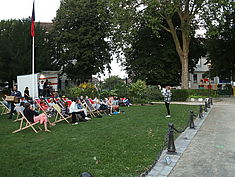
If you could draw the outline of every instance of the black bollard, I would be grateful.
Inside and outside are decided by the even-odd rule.
[[[207,102],[205,102],[204,111],[207,112],[208,112],[207,107]]]
[[[189,128],[191,129],[195,129],[194,121],[193,116],[194,118],[194,114],[192,110],[190,110],[189,123]]]
[[[174,142],[174,125],[173,123],[169,123],[168,126],[169,127],[168,132],[169,130],[168,135],[168,143],[167,154],[171,154],[172,155],[177,154]]]
[[[210,104],[213,105],[213,100],[214,99],[210,98]]]
[[[210,108],[211,108],[210,103],[210,97],[207,102],[207,107]]]
[[[199,118],[202,119],[203,117],[203,110],[202,105],[199,105]]]
[[[91,173],[87,172],[83,172],[80,176],[81,177],[93,177]]]

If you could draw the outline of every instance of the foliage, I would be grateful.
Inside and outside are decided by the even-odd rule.
[[[138,97],[142,97],[144,93],[146,90],[147,86],[145,82],[146,81],[138,80],[136,82],[131,84],[130,88],[130,92],[132,96]]]
[[[125,48],[131,48],[132,40],[136,40],[134,37],[139,28],[141,23],[140,21],[141,17],[148,19],[148,23],[151,28],[157,36],[160,28],[162,28],[171,34],[178,55],[180,59],[181,65],[181,82],[182,88],[188,88],[189,76],[188,77],[189,68],[188,66],[189,62],[189,58],[191,37],[194,36],[196,30],[200,24],[201,20],[200,16],[204,6],[209,7],[211,3],[215,3],[213,1],[191,0],[184,1],[184,0],[173,1],[169,0],[162,0],[158,1],[152,0],[128,0],[124,1],[118,0],[111,0],[111,6],[114,8],[110,8],[114,11],[113,19],[114,23],[114,30],[113,41],[119,41],[116,44]],[[174,23],[173,17],[177,16],[181,23]],[[166,20],[167,24],[163,25],[162,20]],[[177,33],[178,29],[180,32],[178,37]],[[120,48],[117,47],[117,48],[120,53]],[[146,10],[150,13],[145,13]]]
[[[162,99],[162,95],[160,89],[156,86],[148,86],[145,92],[144,96],[146,99],[147,100],[150,102],[153,101],[161,101]]]
[[[118,96],[116,92],[118,90],[102,90],[100,93],[100,98],[103,98],[101,99],[107,98],[111,96]]]
[[[207,41],[207,46],[209,54],[208,60],[211,64],[211,72],[210,72],[212,76],[218,76],[221,78],[219,79],[230,80],[232,76],[232,79],[234,82],[235,78],[235,13],[234,9],[235,10],[234,6],[229,6],[229,4],[227,5],[228,9],[224,10],[220,20],[217,21],[217,26],[210,26],[209,31],[208,29],[207,37],[209,38]]]
[[[117,89],[123,87],[124,83],[125,84],[124,82],[120,77],[116,76],[112,76],[104,80],[104,83],[101,84],[101,89],[112,90]]]
[[[208,89],[189,89],[188,92],[191,97],[191,95],[196,96],[202,96],[211,97],[215,97],[217,93],[217,91],[216,90]]]
[[[148,21],[144,18],[140,25],[141,25],[138,30],[135,36],[135,40],[131,43],[131,48],[125,51],[126,60],[125,64],[129,77],[134,81],[140,79],[145,81],[149,85],[159,85],[163,86],[170,85],[174,86],[179,85],[180,81],[181,73],[181,66],[179,57],[175,49],[174,43],[171,39],[170,33],[166,33],[164,29],[160,29],[158,32],[158,36],[155,35],[153,30],[148,26]],[[190,46],[189,65],[191,72],[198,61],[198,59],[206,53],[203,48],[202,41],[198,38],[192,37],[192,41]],[[175,23],[181,23],[177,17],[173,18]],[[177,31],[179,36],[180,32],[181,31]]]
[[[186,100],[189,96],[188,89],[174,89],[176,90],[171,90],[172,92],[172,101],[186,101]]]
[[[94,98],[98,96],[99,94],[97,90],[94,86],[94,85],[88,83],[88,84],[86,83],[82,83],[84,84],[80,84],[79,87],[76,87],[68,88],[66,92],[65,91],[65,95],[71,98],[75,97],[86,96],[91,97],[89,98]]]
[[[67,73],[68,77],[79,83],[89,80],[91,76],[104,71],[106,65],[110,70],[109,64],[111,61],[110,48],[107,39],[110,26],[109,18],[111,14],[107,8],[107,1],[103,0],[99,1],[75,0],[62,0],[61,3],[60,8],[58,9],[56,17],[54,21],[54,26],[55,42],[59,51],[58,62],[63,69],[64,72]]]
[[[81,83],[79,86],[79,88],[84,89],[88,89],[89,88],[94,89],[95,87],[95,85],[91,83],[89,83],[83,82],[85,83]]]
[[[23,75],[32,73],[32,57],[31,53],[32,49],[32,38],[30,34],[30,30],[31,20],[29,19],[24,19],[20,20],[4,20],[0,21],[0,79],[12,83],[12,80],[16,80],[17,75]],[[47,70],[56,69],[55,65],[53,64],[53,60],[51,57],[50,48],[51,50],[51,44],[49,40],[49,34],[37,24],[35,30],[35,72],[39,72],[43,70]]]
[[[9,133],[19,127],[19,122],[11,123],[4,114],[0,116],[0,131],[1,129],[0,148],[1,156],[0,160],[1,168],[1,176],[7,177],[18,176],[35,176],[35,172],[39,176],[45,176],[56,177],[60,176],[73,177],[78,176],[85,171],[89,171],[94,177],[117,177],[138,176],[149,168],[160,151],[165,139],[167,127],[170,120],[175,125],[177,129],[183,129],[187,122],[189,110],[193,110],[195,114],[198,113],[198,107],[185,105],[171,105],[172,119],[165,119],[165,105],[160,104],[152,106],[141,106],[125,107],[121,109],[127,114],[121,114],[110,117],[108,116],[101,119],[91,119],[93,120],[76,126],[64,123],[60,123],[53,127],[51,127],[52,133],[40,132],[36,135],[32,130],[28,129],[16,134]],[[9,168],[9,164],[14,164]]]

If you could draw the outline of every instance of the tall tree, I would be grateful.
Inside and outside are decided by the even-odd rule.
[[[207,39],[207,45],[209,56],[208,55],[208,60],[211,64],[211,72],[210,72],[212,76],[218,76],[222,79],[226,79],[235,81],[235,8],[234,4],[226,4],[225,8],[223,10],[220,14],[220,19],[216,18],[210,20],[212,21],[206,21],[210,24],[208,26]],[[214,24],[210,23],[214,21]]]
[[[213,5],[217,5],[221,2],[227,1],[229,0],[128,0],[124,1],[118,0],[114,0],[109,4],[113,7],[114,13],[114,22],[116,22],[116,29],[120,30],[122,31],[121,35],[119,32],[116,38],[118,41],[121,38],[126,41],[126,39],[129,33],[139,27],[138,17],[144,15],[149,21],[149,25],[157,34],[159,29],[162,28],[171,34],[172,38],[174,42],[177,53],[180,59],[182,71],[181,74],[181,84],[182,88],[188,88],[189,84],[189,51],[192,34],[197,29],[199,24],[200,24],[202,15],[205,17],[204,8],[209,8]],[[173,19],[176,14],[180,20],[180,24],[175,24]],[[152,9],[150,13],[147,15],[143,12],[148,8]],[[163,25],[162,22],[164,19],[167,23],[167,25]],[[180,35],[177,35],[177,30],[181,31]],[[114,30],[115,33],[118,30]]]
[[[153,30],[148,25],[148,21],[144,18],[138,31],[134,38],[130,49],[125,50],[126,61],[125,63],[126,69],[130,77],[135,81],[139,79],[146,81],[147,84],[156,85],[179,85],[180,81],[181,71],[181,66],[179,57],[174,47],[174,43],[171,39],[170,33],[166,33],[164,29],[160,29],[158,32],[158,37],[155,35]],[[199,38],[192,37],[192,41],[190,45],[189,66],[189,70],[193,73],[193,69],[201,56],[203,56],[207,53],[203,47],[203,41]],[[180,23],[180,21],[176,15],[173,19],[175,24]],[[177,35],[180,36],[180,30],[177,30]],[[165,21],[161,23],[166,23]]]
[[[62,0],[54,22],[54,26],[55,40],[58,52],[57,51],[58,63],[62,66],[63,70],[69,77],[75,81],[82,82],[89,80],[93,75],[99,72],[103,72],[106,66],[110,69],[109,64],[111,60],[110,50],[107,38],[110,26],[109,21],[109,12],[107,8],[106,0],[97,1],[99,0]]]
[[[12,80],[16,80],[17,75],[31,74],[31,70],[32,46],[32,41],[30,33],[30,27],[31,23],[30,19],[23,19],[21,20],[4,20],[0,22],[0,79],[12,83]],[[50,45],[48,40],[48,35],[45,30],[42,29],[38,23],[35,30],[36,32],[35,43],[35,72],[39,72],[42,70],[48,70],[53,68],[49,51],[50,51]]]

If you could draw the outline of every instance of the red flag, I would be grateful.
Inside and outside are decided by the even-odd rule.
[[[31,21],[31,36],[34,37],[35,35],[35,14],[34,5],[34,1],[33,3],[33,7]]]

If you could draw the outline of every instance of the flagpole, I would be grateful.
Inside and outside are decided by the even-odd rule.
[[[34,71],[35,73],[34,68],[34,35],[32,38],[32,75],[33,81],[32,79],[33,83],[32,81],[33,89],[32,91],[33,95],[32,93],[32,98],[34,101],[35,95],[35,84]]]

